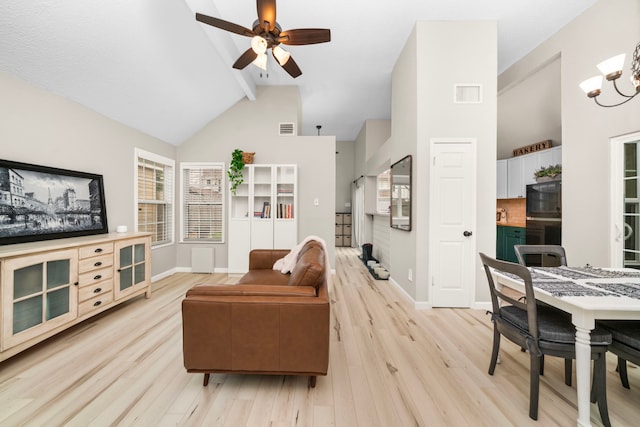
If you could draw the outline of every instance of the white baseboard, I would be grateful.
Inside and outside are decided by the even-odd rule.
[[[416,301],[407,293],[405,289],[400,286],[391,276],[388,281],[397,289],[398,289],[405,299],[407,301],[417,310],[424,310],[433,308],[429,302]]]
[[[163,279],[172,275],[176,273],[192,273],[192,267],[176,267],[174,268],[158,274],[154,276],[152,276],[151,281],[154,282]],[[227,274],[227,268],[216,268],[213,273],[220,273]]]

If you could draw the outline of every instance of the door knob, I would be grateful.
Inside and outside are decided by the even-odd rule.
[[[472,234],[472,232],[470,231],[464,231],[463,234],[465,237],[470,237]]]

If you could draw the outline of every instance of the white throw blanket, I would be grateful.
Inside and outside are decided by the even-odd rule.
[[[306,243],[313,240],[319,242],[323,249],[325,256],[325,274],[327,278],[328,289],[331,289],[330,285],[331,283],[331,270],[328,252],[326,242],[320,237],[311,235],[307,237],[297,245],[283,258],[279,259],[274,263],[273,270],[278,270],[284,274],[290,273],[294,268],[300,251]]]

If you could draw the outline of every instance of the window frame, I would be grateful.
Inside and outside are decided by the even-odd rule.
[[[135,147],[134,152],[134,229],[139,233],[139,205],[141,202],[138,195],[139,181],[138,175],[139,159],[160,164],[165,167],[165,176],[164,203],[154,203],[159,205],[162,204],[167,205],[167,210],[169,213],[169,218],[164,220],[165,225],[169,230],[166,234],[168,240],[158,241],[154,242],[152,237],[151,250],[172,245],[175,243],[175,185],[176,181],[175,176],[176,171],[175,164],[175,160],[150,152]],[[170,183],[165,182],[167,177],[171,179]],[[170,173],[166,173],[166,168],[170,168]],[[172,188],[166,189],[167,183]]]
[[[225,213],[226,205],[226,190],[227,186],[226,177],[226,166],[224,162],[180,162],[180,243],[195,244],[224,244],[226,240],[226,235],[225,231],[226,225],[226,217]],[[185,234],[186,206],[187,202],[185,199],[185,171],[193,169],[209,169],[213,170],[220,169],[221,175],[221,180],[219,193],[221,194],[221,202],[209,202],[213,205],[218,204],[221,206],[221,236],[220,240],[199,238],[201,239],[185,239]]]

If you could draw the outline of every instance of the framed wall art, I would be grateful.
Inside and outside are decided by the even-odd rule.
[[[0,245],[108,233],[103,179],[102,175],[87,173],[11,161],[0,159]]]

